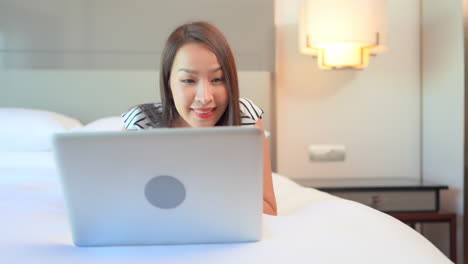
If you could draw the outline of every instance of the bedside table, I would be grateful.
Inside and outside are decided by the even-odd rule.
[[[369,206],[386,213],[407,224],[414,228],[416,223],[439,222],[444,222],[449,223],[450,235],[450,259],[455,262],[456,260],[456,214],[447,212],[440,211],[440,190],[448,189],[448,185],[443,185],[424,180],[405,178],[392,178],[370,179],[364,178],[344,179],[336,178],[332,179],[326,178],[316,178],[312,179],[291,179],[304,187],[309,187],[317,189],[345,199],[352,200]]]
[[[444,189],[448,189],[448,186],[434,183],[427,181],[421,181],[417,179],[399,178],[366,179],[362,178],[348,179],[327,179],[318,178],[314,179],[292,179],[302,186],[315,188],[319,190],[327,192],[339,197],[359,202],[384,212],[390,213],[405,212],[435,212],[439,211],[439,202],[440,190]]]

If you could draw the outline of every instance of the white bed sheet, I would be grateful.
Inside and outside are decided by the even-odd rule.
[[[49,152],[0,152],[0,168],[55,168],[55,163],[53,157],[53,153],[49,151]]]
[[[442,253],[421,235],[392,217],[360,204],[332,196],[316,190],[303,188],[283,176],[274,175],[274,182],[280,217],[264,215],[264,227],[263,238],[260,242],[250,243],[200,245],[82,248],[73,246],[54,164],[50,153],[24,154],[16,153],[15,158],[9,153],[0,153],[0,200],[0,263],[181,263],[367,263],[451,263]],[[5,163],[7,159],[19,159],[11,163]]]

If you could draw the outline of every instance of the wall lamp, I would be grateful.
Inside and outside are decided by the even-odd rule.
[[[368,66],[369,62],[369,56],[385,51],[387,49],[383,42],[385,35],[385,0],[303,0],[300,5],[299,24],[299,48],[301,53],[316,56],[318,60],[319,67],[323,69],[362,69]]]

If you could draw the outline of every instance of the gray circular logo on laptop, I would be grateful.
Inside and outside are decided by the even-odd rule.
[[[145,196],[149,203],[156,207],[164,209],[169,209],[174,208],[180,205],[185,199],[186,193],[184,185],[180,181],[173,177],[169,176],[156,176],[147,182],[145,186]]]

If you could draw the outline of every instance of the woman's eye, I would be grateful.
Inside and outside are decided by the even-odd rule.
[[[225,80],[222,78],[216,78],[211,81],[215,83],[223,82]]]
[[[181,82],[186,83],[194,83],[196,82],[192,79],[182,79]]]

